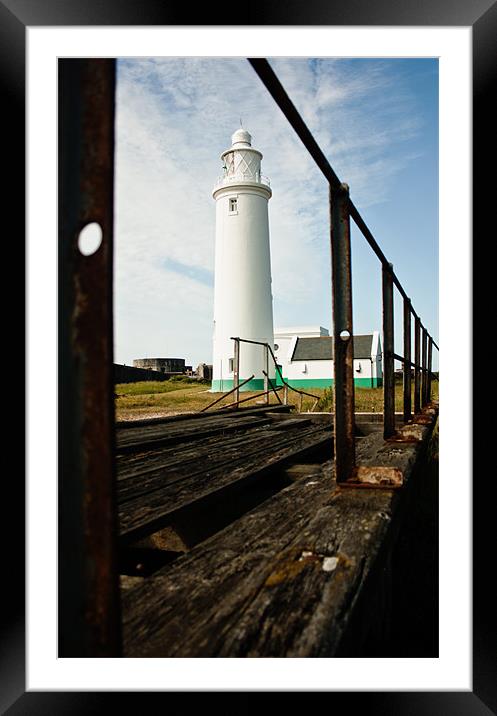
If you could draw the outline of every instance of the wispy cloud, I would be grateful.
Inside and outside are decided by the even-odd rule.
[[[175,272],[192,280],[211,287],[214,285],[214,277],[213,272],[198,266],[188,265],[172,259],[166,259],[164,266],[167,270]]]

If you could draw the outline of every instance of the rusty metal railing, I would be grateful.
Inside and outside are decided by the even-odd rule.
[[[238,337],[230,337],[234,342],[234,378],[235,382],[239,381],[240,347],[239,343],[244,343],[263,346],[265,350],[265,364],[266,370],[262,370],[264,377],[264,393],[268,396],[267,400],[268,404],[270,391],[269,387],[271,382],[269,376],[269,355],[272,359],[276,370],[279,375],[282,385],[276,388],[280,387],[284,388],[284,404],[288,404],[288,389],[300,395],[300,401],[299,412],[302,412],[302,399],[304,395],[313,398],[315,401],[310,411],[313,412],[319,400],[319,396],[307,392],[296,388],[292,386],[284,379],[271,346],[266,342],[255,341]]]
[[[314,402],[311,408],[312,413],[319,401],[319,396],[295,388],[286,382],[282,375],[272,348],[268,343],[234,337],[230,337],[234,342],[233,375],[234,386],[222,396],[218,398],[203,408],[200,412],[204,412],[222,401],[231,394],[235,393],[235,400],[231,403],[223,405],[222,408],[236,408],[243,403],[264,396],[266,405],[270,405],[270,397],[272,393],[277,397],[278,403],[288,405],[288,389],[300,395],[299,412],[302,412],[303,400],[304,395],[313,398]],[[254,375],[240,382],[240,343],[259,345],[264,348],[264,360],[265,370],[262,370],[264,378],[264,391],[244,398],[240,399],[239,394],[239,389],[253,379]],[[269,355],[272,358],[275,368],[279,375],[282,385],[278,386],[273,384],[269,376]],[[277,393],[283,389],[284,399],[283,402]]]
[[[217,398],[206,406],[197,412],[204,412],[206,411],[223,400],[231,394],[235,392],[238,395],[239,388],[243,385],[247,383],[255,377],[252,375],[241,383],[237,381],[235,386],[230,390],[225,393],[221,396]],[[238,398],[234,403],[238,402]],[[228,406],[223,406],[224,408]]]
[[[411,366],[414,365],[414,412],[418,413],[431,401],[432,349],[438,347],[412,306],[411,302],[389,262],[349,196],[349,187],[341,182],[295,107],[266,59],[249,58],[250,63],[329,183],[330,205],[330,229],[332,264],[332,314],[334,345],[335,466],[337,483],[350,485],[359,484],[360,480],[355,458],[355,428],[353,358],[352,285],[350,250],[350,219],[352,219],[380,261],[382,269],[383,345],[383,429],[385,440],[396,436],[395,420],[395,390],[394,369],[395,359],[402,362],[404,371],[403,390],[403,419],[408,422],[412,417],[411,394]],[[404,355],[400,356],[394,353],[394,285],[404,299]],[[415,360],[411,363],[411,315],[415,320]]]
[[[108,59],[60,59],[59,64],[59,250],[59,473],[58,532],[59,544],[58,615],[59,657],[112,657],[121,655],[121,629],[117,543],[117,519],[114,447],[112,271],[113,240],[114,146],[114,107],[115,61]],[[81,252],[78,240],[83,228],[94,221],[102,228],[102,243],[92,255]]]

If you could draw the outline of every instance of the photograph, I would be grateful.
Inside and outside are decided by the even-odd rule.
[[[74,500],[74,470],[60,472],[59,656],[198,657],[437,657],[438,651],[438,59],[244,58],[153,58],[59,59],[61,269],[63,311],[75,301],[66,323],[77,371],[94,391],[91,426],[82,425],[82,439],[98,431],[104,456],[114,463],[106,492],[102,457],[95,454],[95,468],[81,484],[84,508]],[[109,298],[101,267],[106,258],[112,271],[114,408],[105,424],[101,379],[104,354],[96,360],[95,329]],[[79,540],[86,571],[81,575],[73,554]],[[102,243],[110,234],[113,215],[113,259]],[[108,118],[114,79],[115,120]],[[62,440],[62,459],[75,460]],[[74,177],[77,156],[81,157],[81,175]],[[100,517],[108,511],[107,535]]]
[[[328,691],[335,707],[360,703],[376,714],[491,714],[497,707],[490,653],[494,649],[481,568],[489,538],[480,489],[472,484],[472,238],[488,212],[484,193],[471,195],[485,155],[478,123],[489,129],[488,101],[496,7],[433,6],[432,17],[378,3],[377,12],[337,13],[310,4],[306,17],[290,6],[281,26],[271,6],[244,25],[182,25],[181,14],[144,2],[140,9],[71,4],[64,8],[2,0],[0,18],[7,65],[5,88],[14,102],[6,118],[13,140],[20,137],[26,100],[26,168],[15,164],[12,181],[26,210],[27,474],[25,489],[13,484],[13,510],[26,503],[26,543],[7,556],[14,581],[5,622],[0,713],[94,713],[123,692],[176,692],[186,698],[204,692],[240,694],[226,707],[231,714],[252,710],[241,692]],[[454,451],[454,426],[459,425],[458,452]]]

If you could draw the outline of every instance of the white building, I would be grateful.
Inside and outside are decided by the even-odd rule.
[[[272,194],[268,179],[261,174],[262,153],[251,146],[251,135],[241,127],[232,136],[232,146],[222,153],[223,173],[213,191],[216,207],[213,365],[212,391],[229,391],[233,386],[234,337],[266,343],[272,346],[274,341],[270,261],[268,202]],[[263,346],[240,343],[240,382],[254,375],[252,379],[241,390],[256,390],[263,388],[265,363]],[[269,362],[269,377],[274,380],[275,372],[273,361]]]
[[[333,385],[334,380],[333,357],[333,338],[329,334],[328,330],[320,326],[275,329],[275,355],[285,381],[290,385],[297,388],[321,388]],[[356,387],[380,387],[382,383],[382,356],[380,336],[378,330],[366,335],[357,335],[353,336],[354,354],[354,383]],[[279,376],[277,376],[277,384],[281,384]]]

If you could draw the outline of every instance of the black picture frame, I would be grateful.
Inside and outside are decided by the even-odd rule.
[[[473,275],[480,272],[482,254],[479,245],[487,226],[491,226],[489,213],[494,203],[492,183],[483,176],[490,156],[496,156],[496,111],[492,106],[494,73],[497,62],[497,3],[486,0],[423,0],[401,4],[393,0],[358,0],[338,3],[321,0],[289,0],[283,5],[267,1],[236,7],[223,2],[194,9],[195,25],[230,25],[235,18],[238,25],[471,26],[473,33],[473,151],[474,192],[473,201]],[[9,208],[18,219],[25,215],[25,76],[26,28],[37,26],[106,25],[191,25],[192,8],[158,0],[64,0],[0,0],[0,73],[4,106],[4,165],[9,167]],[[496,643],[495,612],[491,581],[495,536],[492,501],[487,496],[489,473],[477,456],[484,454],[482,430],[473,433],[473,474],[479,478],[473,485],[473,692],[332,692],[325,695],[327,708],[336,709],[345,696],[344,708],[363,709],[369,714],[395,715],[448,714],[452,716],[497,714]],[[24,481],[10,480],[5,494],[17,538],[4,556],[4,574],[8,574],[8,589],[3,590],[0,692],[0,712],[15,716],[22,714],[87,714],[117,708],[116,698],[125,699],[127,705],[148,713],[149,698],[158,696],[169,713],[184,712],[186,708],[205,707],[215,694],[181,694],[181,708],[171,693],[111,693],[25,691],[25,644],[24,519]],[[222,709],[227,713],[249,713],[259,693],[241,695],[223,694]],[[473,282],[473,316],[483,305],[484,281]],[[475,370],[472,387],[476,397],[482,387],[482,376]],[[16,238],[23,262],[23,249],[18,220]],[[482,336],[475,334],[473,346],[476,353]]]

